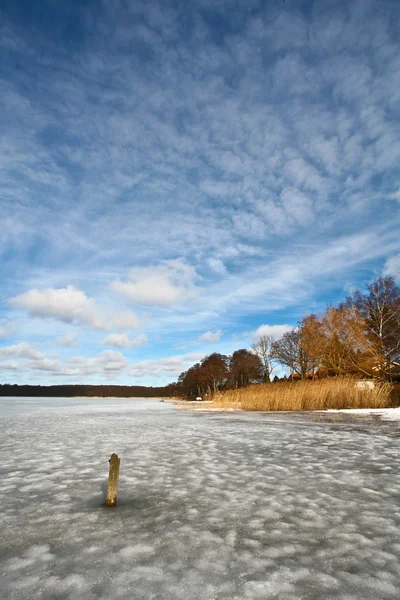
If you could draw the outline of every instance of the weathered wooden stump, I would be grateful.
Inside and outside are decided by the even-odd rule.
[[[109,461],[109,474],[107,491],[105,503],[107,507],[115,507],[117,502],[118,484],[120,465],[120,459],[117,454],[113,453]]]

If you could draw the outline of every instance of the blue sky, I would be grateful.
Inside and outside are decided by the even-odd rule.
[[[4,382],[161,384],[171,381],[199,358],[214,351],[226,353],[250,345],[259,332],[279,335],[310,311],[320,311],[380,273],[400,277],[400,40],[400,3],[396,0],[304,1],[214,0],[170,1],[120,0],[62,3],[56,0],[4,1],[0,9],[0,145],[1,197],[0,380]]]

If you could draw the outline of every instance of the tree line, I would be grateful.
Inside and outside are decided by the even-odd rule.
[[[297,326],[276,341],[270,336],[262,336],[248,349],[239,349],[230,356],[213,353],[181,374],[176,382],[167,386],[166,390],[169,395],[178,395],[190,398],[211,395],[218,390],[244,387],[252,383],[272,382],[273,370],[280,365],[288,368],[292,379],[303,379],[320,377],[353,375],[386,380],[400,380],[400,289],[392,277],[379,277],[366,286],[365,292],[357,290],[337,306],[328,306],[322,314],[311,314],[303,318]]]
[[[113,385],[51,385],[47,386],[35,385],[2,384],[0,387],[0,396],[37,397],[158,397],[167,395],[166,387],[129,386]]]

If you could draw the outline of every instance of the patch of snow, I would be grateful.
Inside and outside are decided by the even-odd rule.
[[[372,409],[331,409],[324,411],[320,411],[318,412],[353,414],[363,416],[367,416],[372,415],[378,416],[385,420],[396,421],[400,421],[400,407],[396,408],[386,408],[378,409],[380,408]]]
[[[205,407],[201,406],[199,407],[193,407],[193,410],[201,411],[206,412],[232,412],[240,410],[232,407],[225,408],[221,407]]]

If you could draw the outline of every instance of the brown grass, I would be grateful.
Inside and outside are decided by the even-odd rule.
[[[295,382],[254,385],[244,388],[219,393],[214,397],[213,408],[236,408],[249,411],[294,411],[357,408],[383,408],[392,406],[391,396],[392,386],[388,383],[376,383],[374,389],[360,389],[355,386],[355,381],[350,378],[333,378],[316,381]]]

